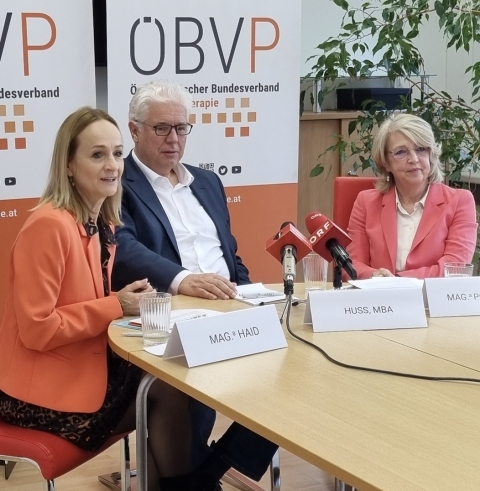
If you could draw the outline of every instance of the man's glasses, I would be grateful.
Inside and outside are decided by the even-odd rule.
[[[154,129],[156,136],[168,136],[174,128],[178,136],[184,136],[189,135],[194,125],[188,123],[184,123],[175,125],[164,124],[164,123],[152,126],[144,122],[136,121],[139,123]]]
[[[406,160],[412,151],[416,154],[417,157],[422,157],[427,156],[429,152],[429,147],[418,146],[412,149],[402,148],[392,151],[386,152],[390,154],[397,160]]]

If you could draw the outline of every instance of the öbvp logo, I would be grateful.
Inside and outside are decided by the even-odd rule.
[[[20,13],[20,19],[14,19],[12,12],[7,12],[3,22],[3,26],[0,25],[1,30],[0,39],[0,68],[5,49],[7,45],[14,47],[21,46],[21,55],[23,59],[23,75],[26,77],[30,75],[30,52],[35,51],[44,51],[50,49],[54,44],[56,40],[57,32],[56,26],[54,21],[49,15],[40,12]],[[44,22],[48,23],[49,36],[48,40],[42,44],[30,44],[29,39],[29,29],[35,30],[44,29]],[[17,42],[9,43],[11,32],[17,32],[17,30],[11,30],[12,19],[20,21],[21,26],[20,30],[21,34],[21,44]],[[37,24],[40,22],[42,23],[41,27]],[[33,20],[33,26],[30,25]]]
[[[21,58],[23,70],[21,76],[30,77],[30,57],[33,52],[40,52],[48,50],[54,45],[57,35],[56,25],[52,17],[45,13],[39,12],[23,12],[16,14],[12,12],[6,12],[3,21],[0,17],[0,73],[8,70],[9,74],[15,73],[14,67],[5,65],[6,52],[9,60]],[[27,146],[27,136],[34,132],[34,121],[30,118],[26,117],[27,107],[25,103],[10,103],[8,99],[20,99],[44,97],[43,91],[36,88],[29,90],[9,90],[8,88],[0,87],[0,131],[0,151],[9,150],[25,150]],[[38,37],[41,32],[42,43],[34,44],[31,40]],[[9,177],[5,182],[6,186],[15,184]],[[17,21],[19,29],[14,25]]]
[[[133,68],[142,75],[155,75],[161,70],[165,62],[166,54],[175,54],[175,74],[191,74],[200,72],[204,66],[206,57],[214,54],[205,47],[204,32],[210,29],[215,41],[215,47],[224,73],[229,73],[237,51],[238,43],[249,43],[250,59],[250,73],[256,73],[257,53],[275,49],[280,39],[280,29],[278,24],[274,19],[265,17],[251,17],[250,22],[250,29],[244,29],[244,16],[238,19],[233,38],[229,35],[229,40],[222,39],[217,24],[219,20],[213,17],[203,20],[193,17],[175,17],[173,21],[175,25],[174,29],[175,35],[171,42],[165,35],[165,28],[159,19],[146,16],[133,21],[130,31],[130,58]],[[151,67],[141,66],[137,59],[137,53],[145,53],[152,52]],[[149,33],[158,39],[159,52],[152,50],[150,45],[139,40],[147,38]],[[262,37],[259,32],[267,27],[271,32],[269,43],[260,44],[258,40]],[[181,62],[186,59],[191,62],[193,58],[192,54],[196,55],[196,65],[186,66]],[[168,47],[169,40],[173,46]],[[232,25],[228,32],[232,32]]]

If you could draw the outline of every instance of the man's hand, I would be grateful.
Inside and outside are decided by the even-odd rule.
[[[375,277],[394,277],[394,273],[393,275],[388,269],[384,268],[379,268],[372,273],[372,278]]]
[[[182,280],[178,288],[178,293],[186,295],[208,299],[227,299],[234,298],[237,294],[235,284],[216,274],[206,273],[201,274],[190,274]]]

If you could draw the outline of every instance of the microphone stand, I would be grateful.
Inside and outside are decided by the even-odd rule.
[[[289,329],[289,325],[290,313],[292,305],[292,296],[290,293],[287,297],[283,311],[281,316],[279,320],[280,320],[280,324],[283,325],[285,314],[287,314],[286,320],[287,326],[288,331]]]
[[[285,277],[284,282],[284,291],[285,295],[293,295],[294,291],[294,276],[290,274]]]
[[[282,314],[280,318],[280,322],[283,326],[283,321],[286,310],[288,318],[289,318],[291,306],[292,306],[292,296],[294,292],[294,275],[289,274],[284,277],[284,292],[286,297],[286,301],[284,309]]]
[[[342,269],[340,265],[335,261],[335,265],[333,269],[333,286],[335,290],[338,290],[342,288]]]

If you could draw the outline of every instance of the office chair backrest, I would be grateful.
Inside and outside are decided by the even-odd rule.
[[[345,231],[347,231],[350,215],[357,196],[361,191],[374,188],[377,177],[365,177],[343,176],[341,177],[336,177],[334,181],[333,208],[333,222],[338,226]]]

